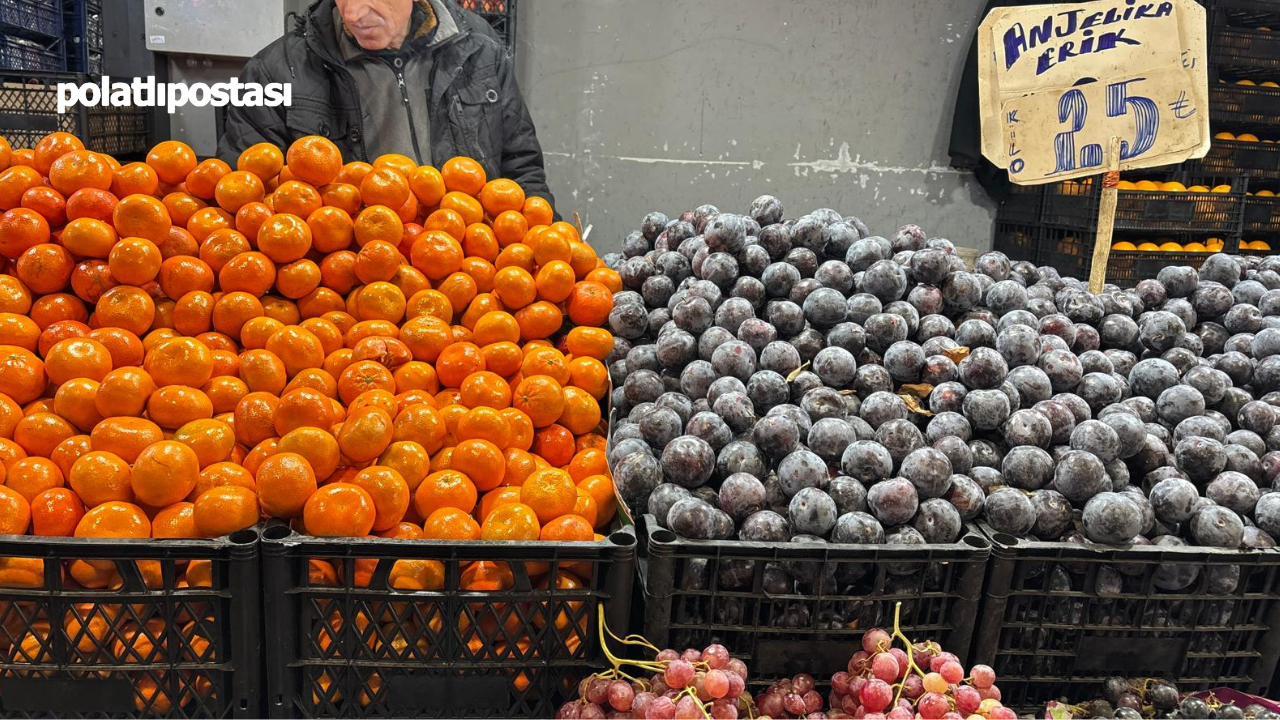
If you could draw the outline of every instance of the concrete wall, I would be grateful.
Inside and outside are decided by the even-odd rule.
[[[705,202],[742,213],[754,197],[768,192],[781,198],[790,217],[824,205],[862,217],[876,234],[887,234],[908,221],[966,247],[989,248],[994,209],[972,177],[949,168],[947,148],[956,83],[984,0],[521,0],[517,38],[518,75],[546,155],[550,183],[562,213],[580,212],[596,247],[609,251],[653,209],[673,214]]]

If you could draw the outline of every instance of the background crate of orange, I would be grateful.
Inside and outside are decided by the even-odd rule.
[[[253,717],[261,716],[261,599],[257,530],[251,529],[213,540],[135,540],[35,537],[7,537],[0,541],[0,715],[11,718],[99,716],[122,717]],[[77,581],[87,575],[106,577],[107,585],[94,590]]]
[[[597,627],[600,613],[616,633],[626,630],[634,574],[636,539],[629,526],[595,542],[536,542],[406,541],[309,537],[279,525],[266,528],[262,545],[266,627],[274,634],[267,648],[267,714],[275,717],[552,717],[559,705],[576,695],[579,680],[605,664]],[[414,585],[412,577],[429,579]]]
[[[0,133],[16,148],[33,147],[45,134],[57,131],[71,132],[81,138],[88,149],[124,158],[144,154],[148,148],[149,118],[146,108],[120,107],[88,107],[81,105],[64,114],[58,113],[56,86],[59,82],[79,83],[90,82],[92,77],[79,73],[0,70]]]

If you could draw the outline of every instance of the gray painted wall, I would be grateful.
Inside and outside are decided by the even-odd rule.
[[[887,234],[908,221],[962,245],[986,249],[990,244],[994,208],[971,176],[948,168],[947,148],[955,90],[966,52],[985,0],[520,0],[517,40],[518,76],[545,151],[550,184],[562,213],[580,212],[596,247],[612,251],[651,209],[673,214],[705,202],[742,213],[754,197],[768,192],[781,198],[790,217],[824,205],[862,217],[876,234]]]

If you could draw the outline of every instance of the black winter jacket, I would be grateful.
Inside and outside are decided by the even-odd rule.
[[[517,181],[526,192],[555,202],[547,186],[543,157],[532,120],[516,82],[513,58],[484,20],[447,0],[430,0],[434,9],[451,13],[460,32],[432,49],[431,85],[427,88],[409,88],[410,92],[428,92],[431,159],[438,165],[450,157],[469,156],[481,163],[490,179],[502,177]],[[247,146],[266,141],[284,148],[300,137],[314,134],[328,137],[341,149],[344,160],[373,161],[367,156],[358,89],[342,60],[333,17],[334,0],[318,0],[291,30],[249,60],[240,76],[241,82],[292,83],[291,107],[228,107],[218,155],[234,167],[237,157]]]

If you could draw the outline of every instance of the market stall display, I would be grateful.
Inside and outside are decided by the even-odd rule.
[[[1263,698],[1223,688],[1182,694],[1176,684],[1155,678],[1129,679],[1122,677],[1109,677],[1102,686],[1102,697],[1071,704],[1054,700],[1045,705],[1045,719],[1096,718],[1115,718],[1119,720],[1138,720],[1142,718],[1168,718],[1175,719],[1210,718],[1218,720],[1273,720],[1280,715],[1277,704]]]
[[[1119,646],[1152,643],[1145,656],[1191,687],[1266,685],[1275,666],[1277,567],[1274,536],[1280,529],[1271,491],[1280,461],[1273,401],[1279,388],[1276,260],[1210,255],[1200,268],[1168,266],[1133,289],[1091,294],[1075,279],[994,253],[980,256],[970,271],[949,252],[949,243],[907,225],[890,240],[871,236],[835,211],[821,210],[787,222],[776,199],[764,197],[743,217],[704,206],[674,220],[651,214],[625,244],[611,326],[620,340],[611,367],[616,388],[610,456],[621,495],[645,520],[649,557],[647,632],[674,642],[718,640],[752,660],[766,680],[815,669],[794,655],[856,627],[883,622],[883,597],[905,592],[904,627],[928,617],[938,632],[981,617],[978,629],[953,645],[996,667],[1013,707],[1031,706],[1067,683],[1088,683],[1138,661]],[[968,556],[988,571],[980,612],[966,598],[963,523],[978,522],[997,548],[991,559],[971,545]],[[890,552],[918,549],[920,564],[894,564]]]
[[[55,84],[81,75],[1,72],[0,137],[0,715],[163,717],[923,718],[1272,718],[1280,661],[1280,260],[1270,249],[1280,208],[1273,109],[1280,92],[1274,0],[1217,0],[1209,6],[1212,54],[1159,33],[1160,46],[1211,64],[1207,107],[1202,66],[1183,65],[1202,114],[1186,113],[1172,81],[1126,96],[1125,63],[1112,62],[1097,84],[1004,86],[1002,167],[1055,183],[1015,187],[998,212],[995,251],[974,255],[914,224],[876,228],[830,207],[799,213],[767,194],[734,213],[706,204],[671,215],[654,211],[602,258],[577,217],[561,221],[549,202],[459,156],[428,167],[398,153],[352,162],[322,135],[250,146],[230,165],[172,139],[145,150],[134,110],[55,112]],[[33,48],[92,67],[103,60],[100,1],[0,6],[0,26],[26,12],[38,26],[0,34],[0,55]],[[1163,169],[1119,136],[1142,132],[1147,108],[1166,121],[1159,157],[1192,157],[1204,150],[1211,120],[1214,144],[1205,159]],[[467,0],[508,44],[514,39],[515,0]],[[1198,19],[1202,8],[1177,0],[1152,17]],[[466,115],[488,113],[495,96],[477,94]],[[1094,126],[1067,100],[1089,94]],[[1067,108],[1082,128],[1056,127]],[[1111,145],[1094,143],[1100,117]]]
[[[470,707],[523,715],[550,708],[592,661],[594,644],[579,631],[598,614],[597,599],[616,594],[624,618],[634,540],[625,534],[605,539],[615,512],[599,403],[608,393],[606,320],[617,280],[567,223],[555,223],[550,206],[506,179],[487,180],[478,162],[458,157],[436,169],[393,155],[345,165],[331,141],[311,135],[283,150],[264,143],[244,151],[235,170],[217,159],[200,162],[182,142],[161,142],[143,161],[122,165],[56,132],[29,149],[0,148],[0,253],[6,260],[0,321],[0,448],[4,450],[3,531],[10,535],[75,536],[80,543],[11,544],[19,557],[54,551],[57,562],[23,558],[5,561],[7,678],[37,670],[85,680],[77,664],[127,663],[136,652],[147,669],[111,671],[134,682],[119,713],[163,714],[190,706],[230,707],[206,675],[189,675],[182,663],[244,661],[227,655],[229,603],[204,611],[232,587],[223,543],[162,545],[114,546],[115,539],[230,537],[231,558],[242,543],[256,556],[259,520],[274,520],[266,538],[277,542],[262,601],[272,627],[303,627],[298,637],[266,647],[272,681],[291,681],[292,651],[321,661],[317,675],[270,690],[280,712],[447,712]],[[406,700],[374,670],[352,679],[365,650],[374,663],[450,679],[461,657],[482,663],[481,649],[507,660],[498,679],[447,707]],[[127,614],[110,604],[149,590],[151,603]],[[256,579],[233,600],[260,609]],[[166,590],[192,599],[177,610],[162,601]],[[149,649],[180,630],[202,636],[164,640],[159,657]],[[376,590],[397,595],[395,604],[366,600]],[[59,600],[87,591],[84,605]]]
[[[918,397],[901,398],[889,370],[867,358],[889,350],[896,332],[908,335],[907,317],[892,313],[906,289],[906,275],[888,258],[891,242],[861,241],[866,228],[827,209],[784,224],[782,203],[762,196],[745,217],[704,206],[672,221],[655,212],[627,241],[619,270],[626,290],[617,294],[610,324],[617,338],[613,364],[616,418],[609,452],[620,493],[644,522],[648,552],[646,633],[656,641],[681,644],[720,639],[755,665],[760,682],[843,666],[842,648],[861,628],[885,622],[896,601],[905,600],[903,627],[943,638],[967,654],[966,618],[976,613],[988,543],[965,529],[961,512],[944,498],[953,485],[950,459],[930,446],[908,415],[925,410]],[[867,270],[867,277],[883,276],[878,295],[852,293],[855,273]],[[958,258],[938,248],[931,259],[944,274]],[[919,229],[908,225],[895,243],[924,243]],[[901,461],[911,479],[890,480],[889,471]],[[970,503],[982,493],[967,477]],[[980,505],[968,504],[964,513],[974,518]],[[926,301],[942,304],[941,290]]]

